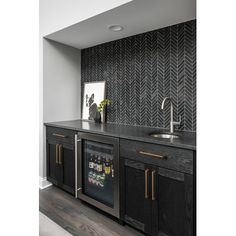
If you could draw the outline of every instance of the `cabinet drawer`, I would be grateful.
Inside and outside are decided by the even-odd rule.
[[[133,141],[122,139],[120,141],[120,156],[134,160],[143,162],[149,164],[158,165],[158,166],[183,172],[193,174],[193,155],[194,157],[193,151],[179,148],[163,146],[164,145],[153,144],[136,141]]]
[[[46,129],[46,133],[47,139],[53,139],[58,141],[67,143],[74,144],[75,137],[76,131],[59,128],[53,127],[47,127]]]

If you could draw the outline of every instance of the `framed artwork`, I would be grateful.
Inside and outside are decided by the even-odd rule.
[[[101,101],[105,99],[105,81],[99,81],[95,82],[92,82],[84,83],[83,104],[82,109],[82,119],[86,120],[90,120],[93,121],[96,115],[97,109]]]

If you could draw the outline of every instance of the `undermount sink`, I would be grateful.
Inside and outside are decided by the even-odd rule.
[[[171,134],[161,133],[152,133],[148,135],[152,136],[150,137],[159,138],[170,139],[175,138],[179,138],[179,136],[175,134]]]

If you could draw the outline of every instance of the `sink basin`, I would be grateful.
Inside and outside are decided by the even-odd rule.
[[[179,136],[175,134],[171,134],[159,133],[153,133],[149,134],[149,135],[155,138],[162,138],[166,139],[179,138]]]

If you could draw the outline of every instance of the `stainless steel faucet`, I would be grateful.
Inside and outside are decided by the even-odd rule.
[[[173,103],[171,97],[165,97],[163,101],[162,102],[161,108],[163,111],[165,103],[167,100],[170,102],[170,117],[171,115],[170,120],[170,133],[173,133],[174,131],[174,126],[176,125],[180,125],[181,121],[181,116],[179,116],[179,121],[173,121]]]

